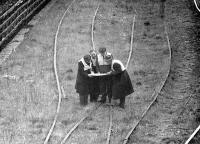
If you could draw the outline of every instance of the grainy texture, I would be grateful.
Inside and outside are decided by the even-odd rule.
[[[2,0],[0,1],[0,15],[3,14],[5,11],[8,10],[10,7],[12,7],[18,0]],[[23,1],[23,0],[22,1]],[[24,1],[25,1],[25,0]]]
[[[165,6],[165,12],[164,19],[167,24],[170,42],[172,50],[172,61],[170,75],[164,88],[158,97],[157,101],[147,114],[138,128],[132,135],[130,143],[141,144],[139,143],[148,144],[159,144],[178,143],[176,144],[184,143],[197,126],[195,112],[198,107],[198,101],[197,101],[199,92],[197,91],[199,88],[199,60],[198,37],[198,33],[196,28],[199,24],[198,25],[199,18],[194,18],[194,14],[193,10],[189,8],[189,4],[187,0],[172,0],[170,1],[166,1]],[[144,14],[150,22],[159,19],[158,8],[156,11],[156,6],[159,6],[159,3],[154,3],[150,1],[144,0],[139,3],[144,3],[143,7],[140,7],[140,11]],[[187,104],[185,105],[191,94],[192,96]]]
[[[128,58],[128,54],[130,46],[131,29],[134,13],[136,15],[133,50],[133,56],[129,65],[128,72],[134,86],[135,92],[126,98],[125,110],[115,106],[113,108],[113,126],[111,136],[111,144],[120,144],[123,140],[130,129],[139,119],[151,101],[154,90],[158,88],[165,79],[169,64],[169,52],[164,31],[164,21],[166,22],[172,49],[172,62],[170,75],[164,88],[158,98],[156,103],[152,108],[136,130],[131,136],[130,143],[139,144],[158,144],[181,143],[191,134],[197,125],[195,117],[198,116],[198,106],[196,100],[198,98],[199,88],[198,80],[199,76],[199,65],[198,34],[195,30],[199,28],[198,21],[198,15],[189,8],[186,0],[167,0],[165,4],[164,20],[160,17],[161,5],[159,0],[90,0],[77,0],[65,17],[58,38],[58,72],[61,83],[66,93],[66,99],[62,99],[61,109],[55,129],[49,142],[50,144],[58,143],[76,122],[88,113],[91,109],[95,107],[95,103],[90,103],[85,107],[79,106],[79,98],[74,88],[77,71],[77,61],[91,49],[91,24],[97,5],[101,4],[95,21],[94,32],[94,42],[97,49],[101,46],[105,46],[113,55],[116,58],[121,60],[125,64]],[[53,72],[53,42],[58,23],[69,1],[63,0],[58,0],[53,4],[51,3],[29,23],[30,30],[24,34],[24,39],[6,61],[1,64],[0,75],[0,143],[4,144],[9,142],[15,144],[21,143],[36,144],[42,143],[51,125],[56,110],[57,100],[57,92],[55,78]],[[101,144],[106,142],[107,131],[109,126],[109,107],[105,104],[85,120],[65,143],[96,144]],[[183,112],[183,107],[192,93],[193,95]]]

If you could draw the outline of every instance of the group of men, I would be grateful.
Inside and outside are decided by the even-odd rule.
[[[108,98],[109,103],[111,103],[111,99],[120,99],[119,107],[124,108],[125,102],[125,97],[133,92],[134,92],[129,76],[121,61],[113,59],[113,57],[111,53],[107,52],[105,47],[100,47],[98,51],[98,55],[94,50],[90,50],[89,54],[85,55],[82,59],[79,60],[78,65],[78,70],[75,88],[77,93],[79,93],[80,100],[80,104],[83,105],[87,105],[88,103],[88,96],[90,96],[90,102],[97,102],[99,98],[100,95],[101,97],[99,101],[99,102],[104,103],[106,102],[107,96]]]

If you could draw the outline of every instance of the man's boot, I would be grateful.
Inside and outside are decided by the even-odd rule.
[[[106,94],[103,94],[100,101],[98,102],[105,103],[106,101]]]
[[[125,106],[125,97],[121,98],[120,97],[120,102],[119,107],[123,108],[124,110]]]

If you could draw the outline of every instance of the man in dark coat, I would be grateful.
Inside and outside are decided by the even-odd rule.
[[[100,92],[99,83],[99,77],[90,77],[90,84],[89,88],[90,98],[90,102],[96,102],[98,98]],[[92,69],[91,73],[92,72],[93,73],[97,73],[99,70],[98,60],[96,52],[94,50],[90,50],[90,52],[89,52],[91,57]]]
[[[112,68],[111,66],[112,70],[112,98],[115,99],[120,99],[120,104],[118,105],[122,108],[124,108],[125,102],[125,97],[129,95],[134,92],[134,90],[129,76],[126,70],[121,61],[117,60],[113,60],[112,63]]]
[[[87,105],[88,103],[89,87],[89,78],[88,74],[92,73],[91,72],[91,56],[89,55],[85,55],[80,61],[79,59],[78,66],[78,70],[76,82],[75,87],[77,93],[79,93],[80,100],[80,104],[83,105]]]

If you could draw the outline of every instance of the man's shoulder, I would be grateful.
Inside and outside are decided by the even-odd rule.
[[[112,55],[112,53],[111,52],[107,52],[107,55]]]
[[[80,66],[84,66],[82,61],[79,61],[78,64]]]

